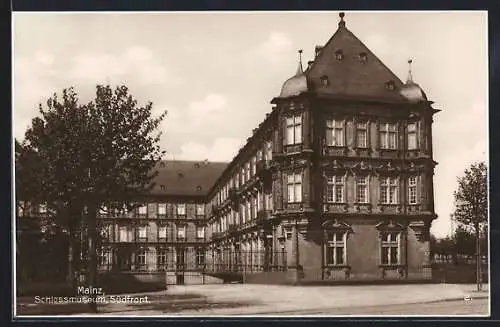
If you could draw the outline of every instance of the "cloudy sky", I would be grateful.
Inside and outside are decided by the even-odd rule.
[[[82,101],[88,101],[93,94],[96,83],[126,84],[140,102],[152,101],[157,111],[168,110],[168,115],[162,127],[164,132],[162,144],[169,158],[223,161],[231,160],[241,145],[271,109],[270,100],[278,95],[283,82],[296,72],[297,49],[304,49],[304,63],[313,58],[314,45],[323,45],[337,29],[338,12],[271,13],[257,12],[225,13],[14,13],[13,23],[14,43],[14,137],[21,139],[28,124],[37,113],[37,104],[55,92],[70,86],[76,87]],[[456,187],[456,179],[470,163],[487,159],[487,43],[486,12],[384,13],[346,12],[346,27],[355,34],[401,79],[406,80],[408,59],[413,58],[413,76],[441,112],[435,117],[434,134],[435,160],[439,162],[435,175],[435,203],[439,218],[433,223],[432,232],[440,237],[450,232],[449,216],[453,208],[453,192]]]

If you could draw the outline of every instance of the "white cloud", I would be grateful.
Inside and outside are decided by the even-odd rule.
[[[288,52],[292,53],[291,52],[292,42],[290,38],[285,34],[281,32],[272,31],[269,35],[266,41],[259,45],[256,49],[256,54],[262,58],[272,63],[277,63],[283,60],[281,55]]]
[[[197,122],[200,122],[204,120],[206,116],[214,113],[219,112],[225,109],[227,104],[227,99],[224,95],[218,94],[208,94],[203,100],[199,101],[192,102],[189,106],[189,117]]]
[[[175,159],[190,160],[202,160],[207,159],[210,161],[229,161],[233,159],[239,149],[243,144],[243,140],[236,138],[218,138],[210,145],[208,145],[191,141],[182,145],[180,153],[175,155]]]

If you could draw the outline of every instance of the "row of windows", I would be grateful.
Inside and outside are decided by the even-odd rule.
[[[263,160],[270,161],[272,158],[272,141],[266,141],[263,149],[258,150],[256,155],[252,157],[249,161],[241,165],[240,171],[239,171],[231,178],[227,184],[221,187],[221,188],[211,202],[212,206],[220,204],[224,202],[229,196],[229,190],[232,188],[238,188],[243,185],[253,177],[256,173],[257,161]]]
[[[147,240],[148,236],[148,226],[144,225],[136,228],[129,226],[119,226],[118,231],[118,242],[133,242],[136,236],[141,240]],[[113,229],[112,225],[107,225],[102,228],[102,236],[109,239],[113,234]],[[177,239],[186,239],[186,226],[178,226],[176,229],[176,233]],[[167,226],[158,226],[158,239],[167,239]],[[196,239],[204,239],[205,235],[204,227],[196,227]]]
[[[379,179],[379,202],[383,204],[399,204],[400,179],[393,177],[384,177]],[[345,203],[346,176],[327,176],[326,197],[327,202],[332,203]],[[368,176],[355,176],[355,201],[358,203],[370,203],[370,182]],[[417,192],[418,186],[418,179],[415,175],[408,178],[407,191],[409,204],[417,204],[418,202]]]
[[[138,207],[135,212],[139,216],[148,216],[148,206],[156,206],[156,211],[157,215],[162,216],[167,216],[167,203],[150,203]],[[130,213],[126,207],[120,210],[114,209],[110,209],[105,206],[100,209],[99,213],[102,215],[118,215],[120,214],[127,215]],[[175,212],[177,216],[186,216],[186,204],[182,203],[177,203],[179,204],[175,204]],[[196,216],[204,216],[205,212],[205,208],[204,204],[196,204],[195,211]]]
[[[385,265],[401,265],[401,232],[383,232],[381,236],[380,249],[380,264]],[[347,265],[347,232],[336,232],[330,234],[329,238],[325,245],[325,261],[327,265]]]
[[[273,199],[271,194],[266,194],[259,191],[257,194],[242,202],[238,211],[233,210],[221,216],[215,223],[211,225],[212,232],[223,232],[227,230],[230,225],[240,225],[257,218],[258,212],[262,210],[273,210]]]
[[[190,255],[190,251],[186,253],[182,251],[181,252],[177,252],[173,249],[159,247],[157,248],[155,254],[145,249],[140,249],[135,252],[134,260],[132,260],[132,255],[128,254],[124,256],[123,254],[118,254],[120,257],[118,261],[127,263],[124,265],[133,264],[136,266],[145,266],[147,263],[150,256],[156,256],[156,264],[160,266],[169,265],[182,264],[186,262]],[[105,250],[101,250],[99,254],[99,264],[102,266],[108,266],[113,264],[113,252],[110,248]],[[192,256],[196,261],[196,265],[204,265],[205,259],[204,248],[196,248],[193,252]]]
[[[326,121],[326,142],[328,146],[346,146],[346,120],[330,119]],[[379,144],[381,149],[398,149],[398,131],[396,123],[380,123],[378,126]],[[286,135],[284,140],[286,145],[300,144],[303,140],[302,133],[302,115],[296,115],[291,117],[286,117]],[[368,122],[356,122],[354,131],[356,147],[361,148],[368,148],[370,131]],[[417,122],[410,122],[407,126],[407,146],[409,150],[417,149]]]

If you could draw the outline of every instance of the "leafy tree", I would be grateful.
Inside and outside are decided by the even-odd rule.
[[[472,165],[464,171],[464,175],[458,178],[458,190],[454,192],[455,202],[455,207],[454,218],[463,228],[472,230],[475,235],[477,266],[477,286],[479,291],[481,288],[481,248],[480,244],[481,236],[481,230],[485,228],[487,221],[488,207],[487,196],[487,168],[484,162],[480,162]]]
[[[97,270],[97,259],[96,248],[98,240],[97,212],[105,203],[108,208],[133,208],[139,199],[147,195],[154,185],[153,180],[157,173],[154,168],[164,153],[158,145],[161,134],[157,130],[166,113],[153,118],[151,102],[139,107],[137,100],[130,94],[127,86],[120,86],[113,90],[110,86],[97,85],[95,100],[83,105],[79,105],[77,95],[73,88],[63,90],[61,98],[55,93],[47,102],[46,108],[40,105],[40,117],[34,118],[31,125],[26,132],[22,146],[25,152],[36,154],[37,166],[36,180],[40,185],[40,191],[36,198],[54,206],[57,213],[57,225],[68,229],[73,244],[81,226],[85,226],[88,252],[88,282],[90,286],[96,286]],[[94,302],[92,309],[98,310]]]

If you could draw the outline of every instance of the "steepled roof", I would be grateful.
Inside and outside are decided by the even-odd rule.
[[[304,73],[307,79],[307,88],[308,92],[322,96],[346,99],[373,100],[387,102],[402,102],[406,103],[410,100],[400,92],[405,88],[403,82],[347,28],[343,13],[339,13],[340,19],[337,30],[327,43],[322,47],[317,47],[316,57]],[[291,96],[282,92],[281,97]],[[296,78],[292,77],[289,81]]]

